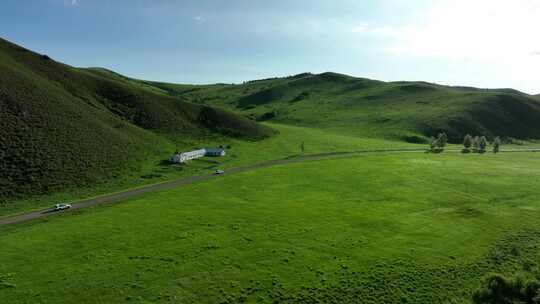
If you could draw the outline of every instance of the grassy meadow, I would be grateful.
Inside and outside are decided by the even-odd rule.
[[[405,153],[358,157],[291,164],[226,176],[168,191],[149,194],[123,203],[73,212],[25,224],[0,228],[0,298],[5,303],[292,303],[342,302],[371,303],[469,303],[471,294],[485,274],[494,271],[509,274],[534,272],[540,259],[540,203],[536,192],[540,182],[540,158],[534,153],[487,154],[483,155]]]
[[[0,217],[48,207],[57,202],[65,201],[70,202],[113,192],[197,174],[207,173],[220,168],[224,169],[236,166],[295,156],[301,154],[301,143],[304,142],[304,154],[313,154],[329,152],[345,152],[370,149],[395,149],[419,146],[402,142],[346,136],[323,130],[274,124],[265,124],[276,131],[275,135],[270,138],[260,141],[253,141],[213,135],[201,138],[193,138],[181,136],[171,136],[154,146],[152,151],[139,159],[122,174],[115,175],[114,179],[99,181],[91,186],[81,187],[73,187],[45,195],[34,196],[21,200],[12,201],[6,204],[0,204]],[[186,151],[201,147],[214,147],[219,146],[230,146],[225,157],[215,158],[205,158],[193,161],[186,165],[170,165],[166,161],[175,150]]]

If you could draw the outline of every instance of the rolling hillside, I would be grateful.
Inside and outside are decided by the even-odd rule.
[[[257,120],[323,128],[359,136],[398,139],[415,142],[420,141],[441,131],[447,131],[451,141],[460,142],[463,136],[468,133],[524,139],[540,139],[540,104],[537,98],[511,89],[488,90],[465,87],[451,87],[422,82],[384,82],[352,77],[335,73],[311,74],[307,73],[290,77],[269,79],[249,82],[239,85],[219,85],[197,86],[143,82],[167,93],[195,103],[212,105],[236,111]]]
[[[306,73],[288,77],[250,81],[242,84],[185,85],[136,80],[102,68],[79,69],[59,63],[47,56],[35,53],[4,40],[0,40],[0,172],[0,201],[18,196],[53,192],[69,186],[85,186],[136,171],[145,160],[175,148],[170,138],[198,138],[216,134],[243,139],[259,139],[271,136],[273,131],[254,120],[317,128],[351,136],[420,142],[444,129],[452,142],[460,142],[463,135],[467,133],[523,139],[540,139],[540,104],[538,96],[531,96],[511,89],[485,90],[463,87],[450,87],[422,82],[383,82],[332,73],[314,74]]]
[[[196,105],[154,92],[151,88],[136,85],[97,71],[78,69],[57,62],[47,56],[35,53],[4,40],[0,40],[0,202],[8,198],[52,192],[70,186],[82,186],[116,177],[124,172],[138,170],[141,162],[160,151],[175,148],[167,138],[175,136],[194,137],[216,134],[249,139],[259,139],[272,135],[272,130],[235,114],[203,105]]]

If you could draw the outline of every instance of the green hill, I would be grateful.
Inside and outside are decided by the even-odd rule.
[[[360,137],[423,142],[427,137],[446,130],[452,142],[460,142],[463,135],[467,133],[523,139],[540,139],[540,104],[538,96],[532,96],[510,89],[486,90],[464,87],[451,87],[422,82],[384,82],[333,73],[314,74],[306,73],[288,77],[257,80],[240,84],[186,85],[136,80],[99,67],[84,69],[71,67],[0,39],[0,172],[0,200],[30,194],[41,194],[63,189],[67,186],[82,186],[120,176],[125,172],[135,172],[150,157],[175,148],[170,138],[198,138],[214,135],[260,140],[274,133],[270,128],[257,124],[254,120],[325,129],[337,133]]]
[[[489,90],[464,87],[451,87],[422,82],[385,82],[353,77],[334,73],[312,74],[307,73],[290,77],[269,79],[249,82],[239,85],[223,85],[191,86],[144,82],[172,95],[196,103],[212,105],[236,111],[252,118],[290,124],[323,128],[360,136],[420,141],[441,131],[447,132],[451,141],[460,142],[463,136],[468,133],[524,139],[540,139],[540,102],[531,96],[512,89]]]
[[[46,55],[41,55],[0,39],[0,200],[32,194],[48,193],[70,186],[86,185],[118,176],[124,172],[136,170],[143,161],[160,150],[174,148],[168,138],[175,136],[195,137],[216,134],[249,139],[259,139],[272,135],[272,130],[233,113],[203,105],[197,105],[158,93],[155,88],[127,81],[120,75],[93,69],[78,69],[57,62]]]

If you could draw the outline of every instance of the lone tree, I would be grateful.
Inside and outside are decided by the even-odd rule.
[[[438,139],[438,147],[440,148],[444,148],[447,144],[448,138],[446,133],[444,132],[440,133],[439,132]]]
[[[481,136],[479,139],[478,146],[479,153],[484,153],[486,152],[486,148],[488,144],[488,142],[485,136]]]
[[[436,153],[441,153],[444,149],[447,143],[447,135],[444,133],[439,133],[436,139],[434,136],[430,137],[429,142],[429,152]]]
[[[473,139],[471,135],[467,134],[465,136],[463,141],[464,149],[465,152],[469,152],[473,142]]]
[[[493,153],[498,153],[500,148],[501,142],[501,141],[500,137],[495,137],[493,141]]]
[[[435,152],[439,144],[438,145],[438,141],[434,136],[430,137],[429,142],[429,151],[431,152]]]

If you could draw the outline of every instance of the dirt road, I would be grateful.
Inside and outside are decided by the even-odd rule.
[[[63,213],[104,204],[119,202],[146,193],[160,191],[175,188],[180,186],[220,177],[220,176],[212,174],[205,174],[180,179],[162,183],[150,185],[117,193],[109,194],[98,197],[75,202],[69,210],[55,212],[50,209],[42,210],[0,219],[0,226],[19,223],[49,216],[60,213]],[[296,156],[284,159],[275,160],[227,169],[225,174],[227,175],[256,170],[262,168],[285,164],[328,159],[344,158],[365,155],[379,155],[401,153],[425,153],[425,149],[413,149],[377,150],[367,150],[351,152],[336,152],[302,156]],[[501,151],[501,153],[520,152],[540,152],[540,149],[514,149]],[[456,149],[446,149],[445,152],[459,152],[462,150]]]

